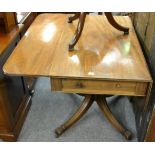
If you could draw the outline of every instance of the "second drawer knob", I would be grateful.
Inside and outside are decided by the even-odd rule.
[[[121,88],[121,86],[118,82],[116,85],[117,88]]]

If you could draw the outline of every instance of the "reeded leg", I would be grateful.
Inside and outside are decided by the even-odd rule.
[[[70,44],[69,45],[69,51],[75,50],[74,49],[74,47],[78,41],[81,35],[83,29],[86,16],[86,13],[83,12],[81,13],[80,14],[79,20],[76,32]]]
[[[81,105],[79,108],[71,118],[62,125],[55,130],[55,132],[58,138],[62,133],[63,133],[75,123],[85,114],[92,104],[94,99],[93,95],[86,95],[86,96]]]
[[[73,23],[71,22],[79,18],[80,17],[80,13],[75,13],[75,15],[69,17],[68,19],[68,23]]]
[[[125,32],[123,33],[125,34],[129,34],[129,28],[125,27],[122,26],[117,23],[114,18],[111,12],[105,12],[105,16],[106,16],[110,24],[118,30]]]
[[[118,121],[114,116],[110,110],[107,104],[106,100],[103,96],[99,96],[99,94],[96,98],[97,103],[100,108],[102,112],[113,126],[114,127],[128,140],[132,138],[132,136],[131,132],[124,128]]]

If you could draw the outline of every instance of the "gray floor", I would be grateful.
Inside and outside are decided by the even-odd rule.
[[[38,141],[44,142],[49,141],[47,142],[66,141],[77,141],[84,142],[91,141],[98,142],[100,141],[105,142],[126,141],[115,129],[111,127],[111,126],[102,114],[95,103],[93,106],[83,118],[69,130],[64,133],[60,138],[55,138],[54,129],[63,123],[67,118],[72,115],[79,105],[82,99],[79,95],[73,94],[68,94],[51,92],[50,87],[50,80],[47,78],[40,78],[37,82],[34,97],[33,95],[32,105],[19,137],[18,141],[25,142]],[[131,105],[126,97],[111,97],[107,99],[112,111],[123,124],[134,133],[134,137],[131,141],[137,141],[135,125],[135,121]]]

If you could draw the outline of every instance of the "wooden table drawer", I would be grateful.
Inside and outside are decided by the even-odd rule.
[[[76,93],[95,94],[102,94],[125,95],[140,96],[144,96],[146,95],[147,83],[139,82],[132,82],[120,81],[122,82],[116,81],[111,81],[93,80],[74,79],[51,79],[52,85],[52,87],[51,85],[53,91],[60,91],[72,93]]]

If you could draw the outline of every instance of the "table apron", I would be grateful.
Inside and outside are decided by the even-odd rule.
[[[99,80],[75,79],[69,79],[55,78],[51,78],[51,87],[52,91],[59,91],[69,93],[74,93],[93,94],[106,94],[119,95],[138,96],[146,96],[147,94],[147,90],[149,83],[147,82],[126,81],[113,81]]]

